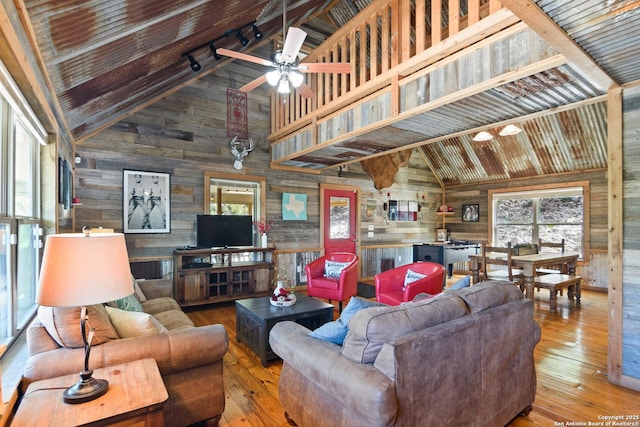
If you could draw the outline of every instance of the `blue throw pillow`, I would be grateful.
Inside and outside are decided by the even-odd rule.
[[[379,306],[384,306],[384,304],[354,296],[350,300],[346,307],[342,312],[340,317],[335,321],[328,322],[311,332],[309,335],[315,338],[331,342],[342,346],[348,331],[348,324],[351,317],[359,311],[365,308]]]
[[[455,290],[464,288],[470,286],[470,275],[469,277],[468,275],[464,277],[455,282],[449,289],[451,290]]]

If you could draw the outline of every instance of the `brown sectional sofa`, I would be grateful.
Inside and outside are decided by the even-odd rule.
[[[271,330],[270,345],[284,361],[279,384],[280,401],[288,416],[300,426],[472,426],[502,426],[521,413],[529,413],[537,390],[533,351],[540,338],[540,328],[533,318],[533,302],[523,298],[522,292],[510,282],[488,281],[469,288],[446,292],[439,297],[403,305],[365,308],[352,316],[343,346],[310,337],[309,330],[293,322],[280,322]]]
[[[206,425],[217,425],[226,405],[223,382],[223,358],[228,348],[228,337],[223,325],[212,325],[196,327],[171,297],[173,284],[167,280],[147,280],[138,282],[146,301],[141,302],[144,311],[152,316],[168,330],[154,335],[120,339],[108,323],[107,310],[101,306],[89,306],[89,323],[98,330],[90,356],[90,368],[95,369],[150,357],[155,359],[170,398],[164,408],[165,426],[182,426],[204,421]],[[33,321],[27,332],[29,355],[20,388],[24,392],[30,383],[38,380],[76,373],[83,369],[84,348],[69,348],[59,345],[60,335],[64,335],[63,329],[52,331],[50,323],[54,317],[60,323],[61,314],[49,308],[40,307],[38,318]],[[68,315],[68,329],[80,336],[79,315]],[[56,335],[55,340],[49,331]],[[77,347],[71,343],[68,347]]]

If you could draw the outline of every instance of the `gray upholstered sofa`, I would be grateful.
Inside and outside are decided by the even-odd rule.
[[[161,332],[150,335],[123,338],[119,338],[117,324],[111,322],[111,310],[101,305],[89,307],[89,322],[96,332],[90,356],[90,369],[96,369],[150,357],[155,359],[170,398],[164,408],[165,426],[187,425],[202,421],[207,425],[217,425],[226,405],[223,382],[223,358],[228,348],[228,336],[222,324],[196,327],[172,297],[172,282],[167,280],[138,281],[142,308],[154,318],[153,323],[162,325]],[[79,326],[79,309],[55,309],[40,307],[38,315],[27,331],[29,357],[23,375],[21,386],[23,392],[31,382],[42,379],[77,373],[82,370],[84,357]]]
[[[517,415],[529,413],[536,393],[536,379],[533,351],[540,338],[540,328],[534,320],[532,300],[524,299],[520,290],[510,282],[488,281],[469,288],[446,292],[439,297],[403,305],[366,308],[351,316],[347,336],[342,346],[310,337],[309,330],[293,322],[280,322],[271,330],[270,346],[284,360],[279,385],[280,401],[289,418],[300,426],[329,426],[504,426]]]

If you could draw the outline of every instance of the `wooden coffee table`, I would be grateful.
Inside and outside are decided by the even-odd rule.
[[[269,345],[269,332],[277,322],[288,320],[298,323],[312,330],[332,320],[334,306],[316,299],[296,293],[297,301],[294,305],[285,307],[277,307],[270,304],[269,297],[253,298],[236,300],[236,341],[246,344],[260,359],[263,366],[267,366],[268,361],[278,358]]]

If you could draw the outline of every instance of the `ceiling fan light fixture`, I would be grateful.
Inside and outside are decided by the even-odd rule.
[[[493,139],[493,135],[486,131],[481,131],[472,138],[475,141],[487,141]]]
[[[300,73],[296,71],[291,71],[288,75],[290,81],[294,88],[298,88],[303,82],[304,80],[304,76]]]
[[[242,30],[238,30],[236,33],[236,36],[240,42],[242,46],[247,46],[248,42],[249,44],[249,39],[244,36],[241,31]]]
[[[290,88],[288,80],[286,78],[282,78],[284,79],[281,79],[277,89],[277,92],[282,94],[286,94],[290,93]]]
[[[275,69],[266,73],[266,79],[269,84],[274,87],[276,86],[281,79],[280,80],[281,75],[279,70]]]
[[[187,57],[190,63],[190,68],[191,66],[192,71],[196,72],[200,70],[201,68],[201,66],[195,58],[190,54],[188,54]]]
[[[510,125],[505,126],[499,133],[500,136],[504,136],[515,135],[521,132],[523,130],[522,129],[512,124],[508,124]]]

